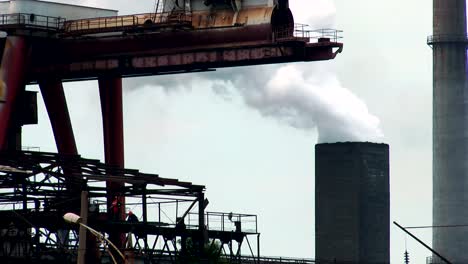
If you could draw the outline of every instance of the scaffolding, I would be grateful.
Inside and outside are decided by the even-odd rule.
[[[68,212],[79,214],[82,206],[80,203],[81,193],[86,192],[89,198],[87,223],[107,236],[112,233],[123,234],[125,248],[121,249],[129,259],[149,261],[147,263],[179,263],[184,260],[193,258],[210,259],[223,259],[228,263],[240,263],[243,257],[259,262],[259,234],[257,228],[257,216],[231,213],[216,213],[204,212],[208,202],[204,195],[205,186],[160,177],[154,174],[144,174],[136,170],[122,169],[108,166],[96,160],[85,159],[80,157],[36,152],[0,153],[0,257],[5,260],[22,260],[32,263],[70,263],[76,261],[79,241],[78,227],[66,223],[63,219],[63,215]],[[125,183],[119,191],[126,199],[127,212],[131,210],[140,216],[137,221],[123,221],[109,213],[107,207],[105,182],[110,180]],[[105,251],[105,245],[99,245],[98,249],[101,263],[109,260],[109,256]],[[242,255],[243,244],[248,248],[247,257]],[[252,237],[257,240],[253,245]]]

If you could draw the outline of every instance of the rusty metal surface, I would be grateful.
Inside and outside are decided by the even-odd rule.
[[[255,7],[253,8],[243,9],[238,12],[230,9],[211,11],[179,12],[168,12],[153,14],[149,13],[145,14],[130,15],[113,17],[102,17],[76,20],[66,21],[63,24],[63,28],[56,28],[62,30],[64,36],[90,34],[125,31],[132,31],[140,29],[148,30],[181,25],[191,25],[193,29],[200,29],[237,26],[271,24],[274,11],[274,7]],[[285,12],[291,12],[287,10]],[[0,25],[2,24],[0,19]]]
[[[216,12],[204,11],[192,12],[192,24],[195,29],[205,28],[228,27],[237,25],[241,26],[246,25],[250,25],[271,24],[274,7],[256,7],[254,8],[243,9],[238,12],[234,12],[233,10],[217,10]]]

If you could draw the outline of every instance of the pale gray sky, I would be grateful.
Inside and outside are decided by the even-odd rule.
[[[221,70],[215,73],[168,76],[125,80],[125,109],[126,167],[207,185],[210,211],[230,211],[258,214],[262,236],[262,251],[264,255],[297,257],[314,257],[314,149],[318,136],[316,130],[296,129],[277,119],[263,116],[260,108],[252,105],[245,93],[256,87],[250,83],[254,77],[256,85],[264,85],[277,76],[286,65],[276,65]],[[344,30],[344,50],[335,61],[291,64],[287,66],[303,72],[304,79],[316,79],[315,91],[331,89],[324,75],[331,76],[367,105],[368,114],[379,119],[385,142],[391,145],[391,219],[406,225],[430,225],[432,221],[432,71],[431,49],[425,45],[426,36],[431,34],[432,16],[432,1],[424,0],[290,0],[296,21],[308,23],[317,27],[334,27]],[[96,81],[65,84],[79,150],[84,157],[103,159],[100,109]],[[51,129],[44,109],[41,104],[40,126],[25,128],[25,145],[40,146],[43,151],[55,151]],[[87,4],[121,10],[121,14],[149,12],[153,5],[153,0],[128,1],[124,0],[64,1],[70,3]],[[392,226],[391,263],[402,263],[405,237],[401,232]],[[408,237],[408,247],[413,263],[423,263],[430,253]],[[419,237],[430,244],[432,234],[428,231],[417,231]],[[334,103],[338,109],[352,97],[339,97]]]

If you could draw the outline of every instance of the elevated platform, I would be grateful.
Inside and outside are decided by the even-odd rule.
[[[437,35],[432,35],[427,38],[427,43],[430,47],[436,44],[445,44],[449,43],[456,44],[464,44],[468,45],[468,36],[466,35],[462,35],[444,34],[441,34]]]
[[[265,22],[259,24],[251,23],[229,25],[217,24],[212,27],[195,27],[190,13],[166,13],[103,17],[66,21],[59,17],[49,17],[32,14],[19,13],[0,16],[0,31],[6,31],[11,36],[21,36],[27,38],[32,48],[30,70],[26,76],[27,83],[37,83],[40,78],[51,75],[65,81],[89,80],[104,75],[113,75],[125,77],[195,72],[214,70],[218,68],[309,61],[332,60],[342,51],[341,32],[333,29],[311,30],[304,25],[298,24],[294,27],[288,25],[275,27]],[[0,49],[4,50],[6,39],[0,39]],[[273,11],[269,9],[265,11],[271,16]]]

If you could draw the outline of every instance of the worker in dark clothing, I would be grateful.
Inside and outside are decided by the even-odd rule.
[[[139,222],[139,221],[138,217],[134,214],[132,213],[134,212],[130,211],[128,213],[127,222],[131,223],[135,223]]]
[[[128,234],[127,243],[127,248],[133,248],[133,236],[131,235],[134,235],[136,240],[138,240],[138,236],[139,235],[135,234],[135,226],[132,225]],[[127,222],[132,224],[140,222],[137,216],[131,211],[128,212]]]

